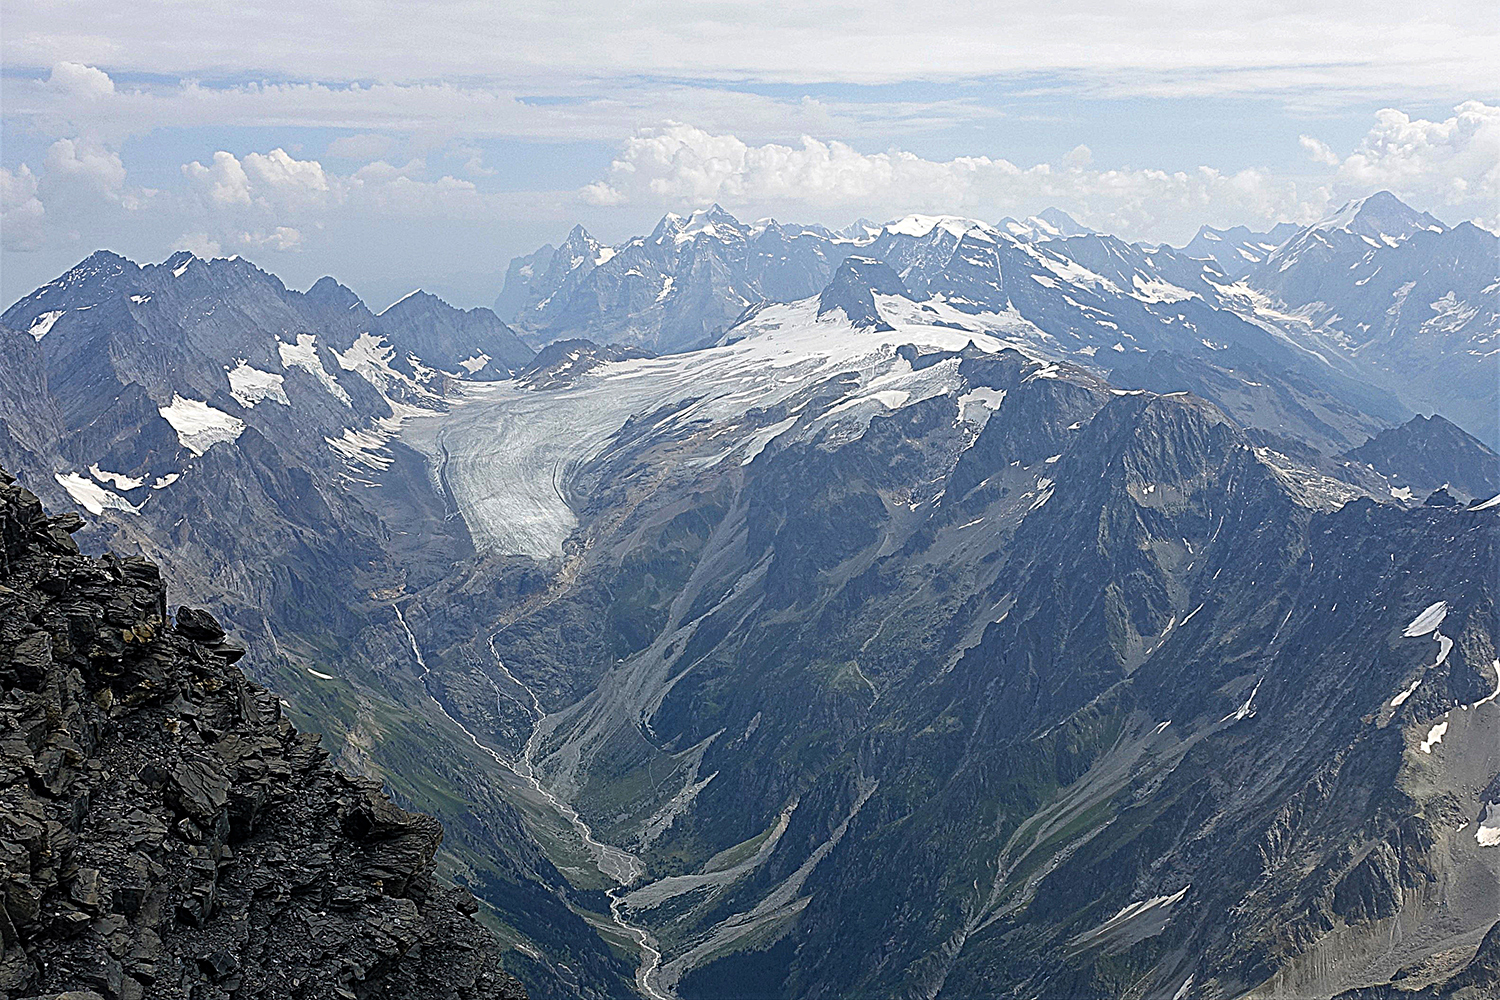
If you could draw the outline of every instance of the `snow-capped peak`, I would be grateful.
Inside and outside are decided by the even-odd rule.
[[[1419,231],[1428,230],[1443,232],[1447,227],[1428,213],[1415,210],[1387,191],[1381,191],[1363,198],[1349,201],[1311,227],[1321,231],[1341,230],[1392,245]]]
[[[937,228],[960,239],[968,230],[975,228],[984,228],[984,224],[976,220],[956,216],[946,215],[933,216],[917,214],[910,214],[900,219],[886,224],[885,230],[893,234],[922,238],[928,236]]]

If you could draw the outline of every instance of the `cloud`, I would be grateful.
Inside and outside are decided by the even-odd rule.
[[[249,178],[238,158],[226,151],[219,151],[214,154],[211,164],[207,166],[196,160],[184,165],[180,169],[191,185],[208,203],[220,206],[251,205]]]
[[[44,160],[47,180],[53,184],[68,184],[115,201],[119,201],[125,186],[126,171],[119,154],[82,140],[60,139],[50,146]]]
[[[292,251],[302,249],[302,235],[295,227],[279,226],[270,232],[240,233],[239,242],[247,246],[272,248],[281,251]]]
[[[1228,174],[1207,166],[1188,171],[1145,169],[1090,169],[1087,148],[1069,153],[1064,170],[1042,163],[1025,169],[1003,158],[963,156],[939,162],[899,149],[867,155],[844,143],[803,137],[798,145],[750,145],[733,135],[713,134],[690,125],[671,123],[632,135],[604,178],[585,186],[578,194],[586,204],[604,206],[643,202],[667,207],[696,206],[715,201],[751,211],[786,211],[816,215],[830,210],[890,217],[909,211],[962,212],[992,219],[1011,214],[1029,214],[1056,203],[1092,226],[1145,238],[1180,236],[1203,222],[1265,221],[1316,216],[1323,203],[1300,198],[1295,184],[1251,168]]]
[[[28,166],[23,164],[15,171],[0,166],[0,232],[5,250],[27,251],[35,249],[41,244],[46,210],[37,195],[38,181]]]
[[[1318,139],[1304,134],[1299,136],[1299,143],[1308,153],[1310,157],[1314,162],[1328,166],[1337,166],[1341,160],[1328,144]]]
[[[1087,145],[1079,144],[1062,158],[1063,166],[1080,168],[1089,166],[1093,159],[1092,151]]]
[[[47,86],[61,95],[91,101],[110,96],[115,93],[114,83],[108,74],[98,68],[77,63],[63,61],[53,65]]]
[[[963,4],[915,5],[898,0],[766,0],[762,3],[705,5],[688,0],[653,0],[645,17],[638,6],[607,0],[545,0],[516,4],[465,4],[459,17],[446,0],[331,0],[269,15],[263,3],[199,5],[187,17],[176,0],[75,0],[67,4],[12,4],[0,53],[13,68],[66,59],[130,71],[183,76],[254,74],[277,78],[330,80],[497,79],[494,52],[503,50],[506,82],[512,85],[573,79],[627,79],[648,76],[684,80],[856,83],[1071,76],[1073,85],[1152,93],[1277,92],[1326,88],[1390,94],[1394,80],[1411,92],[1489,92],[1497,23],[1485,6],[1472,0],[1376,5],[1348,0],[1220,5],[1209,15],[1178,0],[1145,0],[1130,4],[1084,0],[1069,5],[1009,4],[1002,10]],[[340,43],[308,47],[307,38],[336,38]]]
[[[199,257],[210,258],[221,255],[222,245],[215,239],[206,233],[197,232],[185,234],[178,238],[173,245],[172,250],[186,250]]]
[[[257,191],[279,202],[294,204],[320,204],[332,194],[328,177],[319,161],[313,160],[297,160],[278,147],[265,154],[251,152],[244,159],[244,172]]]
[[[298,160],[279,147],[266,153],[250,152],[242,159],[227,151],[216,151],[209,166],[195,160],[181,167],[182,174],[205,204],[219,208],[254,207],[265,210],[297,210],[321,206],[342,196],[339,186],[316,160]]]
[[[610,207],[624,204],[628,199],[621,191],[611,186],[608,182],[600,180],[585,185],[579,192],[580,198],[585,204],[602,207]]]
[[[1390,107],[1377,112],[1375,124],[1350,155],[1337,164],[1336,189],[1353,196],[1376,189],[1389,189],[1401,197],[1454,207],[1494,229],[1500,210],[1500,107],[1473,100],[1457,105],[1454,116],[1441,121],[1415,119]]]

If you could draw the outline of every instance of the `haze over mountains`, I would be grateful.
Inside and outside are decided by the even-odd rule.
[[[738,221],[717,206],[663,220],[650,235],[605,247],[582,230],[511,264],[494,310],[460,311],[418,291],[376,314],[330,277],[299,293],[245,260],[181,255],[143,266],[101,251],[0,315],[0,463],[54,507],[82,514],[81,544],[152,556],[182,601],[211,608],[252,651],[243,662],[346,767],[382,781],[402,806],[435,812],[447,830],[438,870],[474,891],[532,997],[1293,997],[1486,996],[1500,962],[1500,663],[1495,541],[1500,527],[1498,238],[1375,194],[1310,227],[1202,231],[1183,249],[1127,243],[1051,211],[1022,221],[919,216],[844,229]]]

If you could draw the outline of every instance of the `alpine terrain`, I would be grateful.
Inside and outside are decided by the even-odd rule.
[[[461,310],[420,291],[377,313],[330,277],[298,292],[246,260],[179,255],[142,265],[101,250],[0,315],[0,440],[7,550],[0,605],[7,722],[6,971],[22,996],[81,985],[103,996],[502,996],[522,987],[533,997],[1253,1000],[1500,997],[1500,313],[1500,238],[1467,222],[1452,227],[1382,192],[1309,225],[1202,230],[1181,249],[1096,233],[1054,208],[1024,220],[921,215],[845,228],[739,220],[718,206],[664,217],[651,233],[607,246],[582,229],[510,263],[494,309]]]

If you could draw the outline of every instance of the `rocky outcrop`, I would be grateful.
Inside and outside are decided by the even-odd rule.
[[[655,357],[650,351],[637,347],[613,344],[600,345],[586,339],[558,340],[544,348],[518,373],[517,383],[525,387],[539,389],[551,389],[565,387],[590,370],[608,362]]]
[[[866,257],[850,256],[840,265],[832,280],[820,293],[817,316],[821,317],[834,310],[842,310],[851,324],[858,328],[885,332],[893,329],[881,315],[873,298],[874,293],[889,295],[906,295],[907,291],[896,273],[884,262]]]
[[[0,996],[119,998],[421,998],[513,1000],[526,994],[500,967],[499,944],[475,919],[474,897],[436,878],[432,861],[443,835],[437,820],[395,807],[372,781],[348,777],[330,766],[317,736],[296,732],[273,694],[249,682],[232,664],[244,653],[208,613],[185,608],[170,616],[159,569],[145,559],[83,556],[69,535],[83,523],[75,514],[48,518],[37,498],[0,471],[0,807]]]

